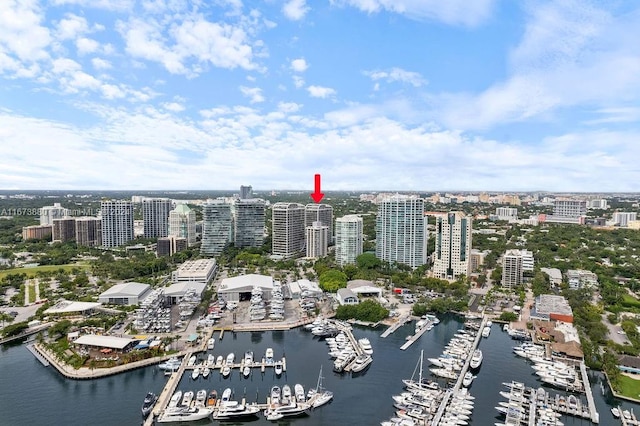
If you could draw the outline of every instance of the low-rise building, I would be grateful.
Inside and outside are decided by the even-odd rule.
[[[98,301],[104,304],[127,305],[137,305],[150,293],[151,289],[149,284],[134,282],[118,283],[99,295]]]
[[[562,274],[560,270],[556,268],[541,268],[541,272],[542,272],[548,275],[550,282],[553,286],[559,286],[562,282]]]
[[[596,274],[592,272],[585,270],[568,270],[566,273],[567,280],[570,288],[572,289],[587,288],[594,288],[598,286],[598,278]]]
[[[349,305],[358,304],[359,302],[358,298],[354,292],[346,288],[342,288],[337,290],[336,297],[340,305]]]
[[[562,321],[572,323],[573,321],[573,316],[572,309],[567,300],[563,296],[544,294],[539,296],[535,299],[534,306],[530,313],[530,318],[533,319]]]
[[[269,301],[274,288],[274,279],[270,276],[254,274],[249,274],[240,276],[223,279],[220,284],[217,291],[219,298],[229,302],[236,302],[251,299],[252,291],[256,286],[262,290],[262,298]]]
[[[217,265],[215,259],[211,258],[212,259],[206,259],[190,260],[183,263],[177,270],[172,273],[172,283],[178,283],[186,282],[195,283],[200,283],[206,286],[213,278],[217,270]]]

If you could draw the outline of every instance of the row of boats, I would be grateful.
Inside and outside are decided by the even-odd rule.
[[[579,392],[584,391],[584,386],[580,379],[575,367],[553,359],[546,357],[546,351],[544,346],[525,342],[513,348],[514,353],[518,356],[528,359],[533,364],[532,367],[535,371],[535,373],[541,381],[551,386],[564,390]]]
[[[437,358],[428,358],[428,360],[434,367],[428,369],[433,375],[453,381],[457,380],[461,371],[465,364],[472,350],[469,366],[471,370],[477,370],[481,365],[483,359],[483,355],[480,349],[473,349],[474,342],[476,338],[475,332],[471,330],[459,330],[446,346],[441,356]],[[475,377],[471,371],[466,371],[462,381],[463,386],[469,387]]]
[[[501,401],[495,408],[504,418],[504,422],[496,422],[494,426],[518,426],[522,424],[532,424],[538,426],[564,426],[564,423],[559,420],[562,414],[558,412],[549,404],[547,392],[541,388],[537,390],[531,389],[527,390],[522,382],[503,383],[509,390],[508,392],[504,391],[500,391],[500,395],[507,399],[507,401]],[[562,404],[566,405],[568,410],[577,410],[579,407],[579,401],[574,395],[570,395],[567,401],[562,396]]]
[[[344,332],[341,332],[334,337],[325,338],[329,348],[329,356],[334,359],[334,365],[333,370],[341,374],[348,367],[351,372],[358,373],[365,370],[373,361],[372,355],[373,351],[370,341],[366,338],[362,338],[354,345]]]
[[[267,318],[267,303],[263,298],[263,289],[257,286],[252,289],[249,310],[251,321],[260,321]],[[268,318],[271,320],[284,320],[284,314],[285,310],[284,305],[284,299],[280,284],[274,284],[274,288],[271,292],[271,298],[268,303],[269,313]]]
[[[219,398],[216,390],[212,390],[208,393],[204,389],[197,392],[189,391],[183,392],[179,390],[173,394],[166,408],[157,419],[158,423],[190,422],[208,418],[214,420],[240,420],[255,417],[262,411],[267,419],[273,421],[288,417],[307,415],[312,410],[326,404],[332,400],[334,394],[322,387],[322,369],[321,367],[317,385],[305,393],[304,387],[300,384],[295,384],[292,389],[289,385],[279,386],[272,386],[267,404],[247,403],[244,398],[240,401],[234,400],[231,388],[226,388]],[[149,415],[157,398],[149,392],[143,405],[143,415]]]

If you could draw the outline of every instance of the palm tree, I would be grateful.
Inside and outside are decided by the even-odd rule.
[[[13,322],[15,318],[11,315],[5,312],[0,312],[0,321],[2,321],[2,328],[4,328],[6,322],[10,322],[9,323]]]

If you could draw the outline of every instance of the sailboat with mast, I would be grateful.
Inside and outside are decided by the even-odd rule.
[[[308,392],[307,397],[307,403],[310,404],[312,408],[317,408],[331,401],[333,397],[333,393],[323,388],[322,383],[323,376],[322,375],[322,366],[321,364],[317,385],[315,389],[311,388]]]
[[[439,389],[439,385],[435,382],[430,380],[423,379],[423,350],[421,350],[421,354],[418,362],[414,370],[410,379],[403,379],[403,382],[406,388],[412,390],[423,390],[427,389],[431,390],[435,390]],[[418,375],[418,381],[415,380],[416,374]]]

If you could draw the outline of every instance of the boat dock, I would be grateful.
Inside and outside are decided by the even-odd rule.
[[[394,324],[389,327],[381,334],[381,338],[385,338],[391,334],[411,320],[411,315],[407,314],[405,314],[398,318],[398,319]]]
[[[338,329],[346,335],[351,345],[354,349],[357,356],[359,356],[364,353],[362,348],[355,337],[352,332],[352,328],[347,324],[342,323],[336,320],[335,324]],[[349,364],[344,367],[344,371],[349,372],[352,368],[355,362],[355,357]]]
[[[184,357],[177,371],[173,372],[159,396],[151,414],[147,418],[144,423],[144,426],[153,426],[155,420],[166,407],[175,391],[177,386],[181,379],[186,369],[187,361],[192,354],[193,353],[187,353]]]
[[[580,362],[580,371],[581,373],[583,386],[585,391],[588,404],[589,414],[590,412],[591,421],[596,424],[599,423],[599,414],[596,410],[596,406],[594,400],[586,368],[584,361]]]
[[[432,328],[434,324],[434,321],[430,320],[412,336],[408,338],[407,342],[404,343],[400,348],[401,350],[405,350],[408,348],[424,334]]]
[[[245,363],[244,358],[240,363],[236,363],[228,364],[225,361],[221,364],[208,364],[205,362],[198,364],[184,366],[184,370],[193,370],[196,368],[203,368],[207,367],[211,370],[221,370],[226,366],[233,370],[233,369],[237,369],[241,370],[245,367],[254,368],[259,368],[263,373],[267,367],[274,367],[279,364],[282,365],[283,372],[286,372],[286,359],[284,355],[280,361],[266,362],[263,358],[260,362]]]
[[[622,407],[618,406],[617,408],[620,414],[620,418],[622,426],[636,426],[640,425],[640,420],[638,420],[633,411],[633,409],[627,412],[627,410],[623,410]],[[624,413],[628,414],[628,417],[623,414]]]
[[[33,346],[33,344],[29,344],[25,346],[34,356],[37,360],[39,360],[46,368],[50,365],[49,361],[40,354]]]
[[[481,332],[478,330],[475,339],[463,366],[459,373],[458,379],[456,381],[454,386],[451,390],[446,392],[434,417],[431,424],[434,426],[439,424],[444,413],[449,404],[452,395],[460,391],[464,377],[469,368],[469,365],[473,356],[473,353],[477,348],[482,337]],[[487,316],[483,316],[479,330],[482,330],[486,324],[487,320]]]

